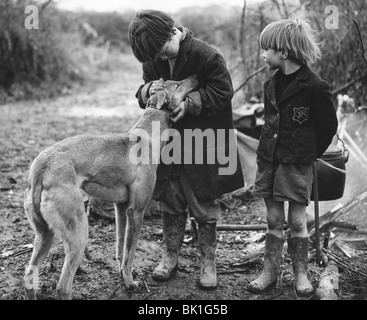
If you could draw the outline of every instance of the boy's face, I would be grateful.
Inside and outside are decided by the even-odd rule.
[[[180,43],[180,38],[177,32],[176,30],[176,32],[172,34],[171,38],[166,42],[162,48],[161,52],[156,57],[164,61],[168,59],[173,59],[177,57],[179,51]]]
[[[271,49],[266,49],[265,51],[264,49],[263,56],[264,60],[269,69],[272,70],[279,69],[284,63],[284,59],[282,59],[282,52],[277,50]]]

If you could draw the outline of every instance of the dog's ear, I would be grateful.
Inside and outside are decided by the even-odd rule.
[[[158,85],[164,86],[165,82],[163,78],[160,78],[158,82]]]
[[[157,96],[158,95],[153,95],[151,96],[150,96],[146,104],[146,108],[153,107],[151,108],[155,108],[157,104],[158,99]]]
[[[168,97],[168,96],[165,90],[163,90],[156,92],[154,95],[150,96],[150,97],[147,102],[147,107],[153,107],[151,108],[161,109],[169,102]]]
[[[157,109],[161,109],[163,106],[169,102],[167,95],[167,94],[166,90],[161,90],[154,95],[157,96],[157,102],[156,107]]]

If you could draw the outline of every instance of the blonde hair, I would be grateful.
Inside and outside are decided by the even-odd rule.
[[[310,23],[304,20],[298,18],[294,20],[280,20],[267,25],[262,32],[259,39],[262,50],[273,49],[278,51],[282,51],[284,50],[288,52],[288,58],[294,60],[302,65],[306,64],[310,64],[321,58],[320,42],[318,42],[318,32],[311,27]]]

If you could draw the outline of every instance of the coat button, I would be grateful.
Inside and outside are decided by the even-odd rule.
[[[275,137],[275,139],[279,136],[275,133],[273,136],[274,139]]]

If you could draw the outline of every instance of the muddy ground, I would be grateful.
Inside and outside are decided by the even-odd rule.
[[[142,111],[138,107],[133,95],[140,81],[140,66],[130,55],[120,55],[116,59],[114,67],[99,68],[97,73],[85,85],[52,100],[19,102],[9,103],[0,107],[0,255],[0,300],[24,300],[22,281],[25,268],[31,256],[31,251],[23,246],[33,243],[34,235],[23,212],[23,194],[26,184],[26,176],[30,164],[41,150],[60,140],[74,135],[88,133],[96,134],[127,131],[137,120]],[[234,232],[222,231],[218,232],[218,273],[219,285],[216,290],[208,292],[199,290],[196,286],[199,270],[199,254],[193,232],[186,235],[181,252],[178,272],[168,283],[155,282],[150,275],[160,259],[160,245],[162,240],[160,214],[156,213],[146,217],[137,250],[134,269],[141,284],[139,290],[129,292],[121,285],[115,258],[115,226],[113,221],[89,217],[90,227],[89,249],[93,260],[84,259],[74,281],[73,299],[84,300],[110,300],[131,299],[162,300],[167,299],[190,300],[289,300],[302,299],[297,296],[293,287],[293,278],[289,257],[285,255],[279,280],[277,286],[264,294],[251,294],[246,290],[247,284],[257,277],[262,267],[259,261],[249,266],[239,268],[232,265],[263,249],[264,231],[240,231]],[[56,288],[63,262],[63,249],[60,240],[56,239],[53,246],[42,267],[38,295],[39,299],[56,299]],[[237,201],[233,209],[223,208],[223,213],[220,223],[241,224],[266,224],[264,207],[261,201]],[[340,276],[339,289],[336,291],[340,300],[366,299],[367,279],[360,275],[339,268]],[[367,209],[362,205],[347,219],[366,228],[365,220]],[[324,270],[311,263],[310,274],[313,285],[317,288],[320,274]],[[366,259],[365,251],[358,251],[350,263],[360,264]]]

